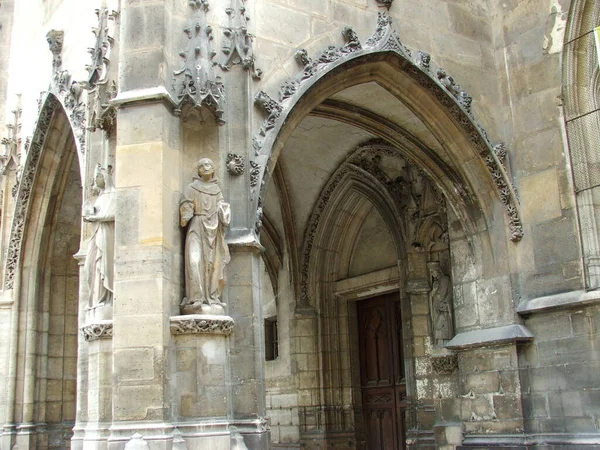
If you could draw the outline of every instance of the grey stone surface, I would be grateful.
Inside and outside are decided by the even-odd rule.
[[[471,347],[487,346],[492,345],[499,345],[516,342],[524,342],[532,340],[535,336],[525,326],[515,324],[499,327],[470,331],[457,334],[454,338],[447,343],[446,347],[452,349],[463,349]]]

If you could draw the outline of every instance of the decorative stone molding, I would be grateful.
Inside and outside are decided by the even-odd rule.
[[[248,32],[248,22],[250,19],[246,13],[246,0],[231,0],[231,6],[225,10],[229,18],[229,26],[223,29],[222,52],[226,57],[224,62],[218,65],[225,71],[230,70],[232,65],[236,64],[240,64],[245,71],[249,72],[254,80],[260,80],[262,74],[262,70],[255,67],[255,58],[253,50],[253,44],[254,36]]]
[[[244,156],[236,154],[228,153],[226,160],[226,166],[229,174],[233,176],[238,176],[243,174],[245,170],[245,160]]]
[[[218,64],[214,59],[217,53],[213,48],[213,28],[207,23],[206,16],[209,7],[207,0],[190,0],[189,5],[194,11],[189,25],[183,30],[188,40],[187,49],[178,53],[182,59],[182,68],[173,72],[172,87],[178,101],[175,113],[180,114],[186,105],[195,109],[208,108],[215,116],[217,123],[224,124],[223,114],[224,88],[220,77],[214,75],[213,66]]]
[[[16,197],[15,211],[11,231],[6,258],[6,264],[4,285],[6,290],[14,288],[14,282],[16,271],[19,261],[28,209],[34,180],[45,139],[49,129],[52,117],[59,104],[58,98],[50,94],[46,99],[44,106],[41,111],[34,129],[35,129],[27,156]]]
[[[172,316],[170,319],[170,325],[171,333],[175,335],[190,334],[220,334],[229,335],[233,332],[234,321],[231,317],[223,315],[183,315],[181,316]]]
[[[277,103],[264,93],[257,100],[270,115],[255,136],[253,146],[257,155],[268,157],[265,153],[266,140],[272,143],[283,120],[293,105],[292,98],[298,97],[312,85],[320,75],[355,57],[382,52],[394,52],[402,58],[401,70],[430,93],[442,107],[446,109],[456,122],[465,132],[474,148],[485,162],[497,187],[500,199],[504,206],[510,230],[510,239],[516,243],[523,237],[523,228],[521,223],[518,198],[505,170],[498,158],[484,129],[474,122],[471,110],[472,98],[456,84],[452,78],[442,69],[433,75],[430,66],[430,56],[424,52],[418,52],[414,60],[410,50],[402,42],[397,33],[392,27],[392,18],[385,12],[379,12],[375,31],[363,46],[351,28],[345,27],[342,33],[346,42],[341,48],[330,46],[312,60],[304,49],[298,50],[295,56],[298,63],[302,68],[296,76],[283,82],[279,94],[282,104]]]
[[[394,0],[376,0],[379,6],[384,6],[389,9],[391,6]]]
[[[252,187],[256,187],[258,183],[259,178],[261,171],[261,166],[257,163],[254,161],[250,161],[251,170],[250,173],[250,186]]]
[[[283,108],[278,102],[273,99],[264,91],[259,91],[255,97],[255,104],[265,111],[268,115],[267,119],[266,119],[261,128],[259,134],[264,137],[267,131],[273,128],[280,116]]]
[[[80,328],[81,333],[86,342],[94,341],[100,339],[108,339],[112,338],[113,334],[113,320],[103,320],[96,323],[88,324]]]
[[[47,92],[41,95],[53,94],[62,104],[69,118],[75,137],[78,148],[81,153],[85,151],[86,121],[87,111],[86,102],[82,98],[84,84],[74,81],[67,70],[59,70],[55,72]]]
[[[46,36],[47,41],[49,45],[49,48],[53,56],[52,66],[54,71],[58,70],[62,64],[62,52],[64,37],[64,32],[61,30],[50,30]]]
[[[451,375],[457,370],[458,366],[458,358],[456,354],[448,354],[450,355],[438,356],[432,356],[431,361],[432,367],[435,373],[439,375]]]

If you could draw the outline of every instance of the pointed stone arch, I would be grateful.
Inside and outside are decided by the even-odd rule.
[[[340,48],[329,46],[323,53],[311,60],[303,49],[297,52],[296,57],[302,70],[295,78],[284,81],[279,94],[282,101],[278,103],[262,90],[256,97],[256,104],[267,112],[268,117],[253,141],[256,162],[262,169],[260,177],[254,185],[258,195],[252,196],[258,204],[285,142],[299,123],[309,114],[331,114],[344,121],[356,121],[356,111],[340,114],[327,99],[336,93],[350,87],[373,81],[385,88],[427,125],[432,134],[447,148],[446,158],[439,154],[413,153],[413,157],[439,185],[452,204],[459,202],[469,204],[466,215],[456,211],[465,224],[479,221],[482,216],[488,227],[500,222],[506,223],[506,239],[519,242],[523,234],[518,199],[504,166],[504,145],[494,146],[483,128],[475,122],[471,109],[471,98],[440,68],[434,77],[428,54],[421,52],[413,59],[412,53],[400,40],[391,23],[391,18],[385,13],[380,12],[376,32],[362,45],[349,26],[342,31],[347,44]],[[379,126],[376,134],[395,143],[400,140],[392,126]],[[374,128],[367,114],[361,114],[360,126]],[[495,206],[500,201],[506,217],[498,217]]]
[[[46,448],[53,439],[67,439],[75,420],[76,385],[78,348],[77,344],[79,303],[78,290],[79,268],[73,256],[80,248],[81,230],[82,179],[75,135],[66,112],[57,98],[49,93],[43,103],[27,155],[18,191],[4,275],[4,289],[12,299],[9,373],[7,390],[8,396],[4,438],[25,448]]]

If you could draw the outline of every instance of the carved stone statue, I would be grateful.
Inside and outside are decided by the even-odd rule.
[[[83,210],[83,219],[96,225],[89,243],[84,269],[89,288],[89,308],[93,309],[102,306],[112,305],[113,294],[114,270],[114,226],[116,207],[116,192],[112,178],[112,167],[103,168],[98,164],[94,176],[94,185],[98,195],[93,202],[85,203]]]
[[[442,272],[440,266],[440,262],[431,262],[427,264],[432,281],[432,288],[429,294],[429,303],[434,340],[434,344],[438,346],[442,346],[453,337],[452,304],[452,283],[450,277]]]
[[[185,244],[185,285],[186,295],[181,304],[183,314],[223,314],[225,304],[220,301],[225,284],[225,266],[230,260],[230,254],[225,239],[225,229],[230,223],[230,205],[224,201],[222,193],[214,174],[214,165],[211,159],[203,158],[198,162],[197,169],[199,177],[194,177],[194,181],[186,187],[180,207],[180,225],[187,228]]]

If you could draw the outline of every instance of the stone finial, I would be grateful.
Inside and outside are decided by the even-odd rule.
[[[46,37],[50,50],[53,55],[53,63],[52,61],[53,70],[57,70],[62,64],[62,52],[64,37],[64,31],[60,30],[51,30],[47,33]]]

